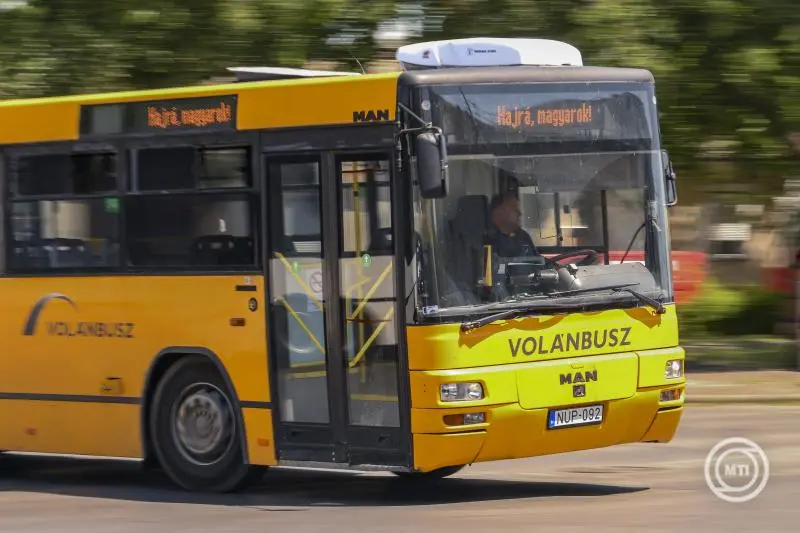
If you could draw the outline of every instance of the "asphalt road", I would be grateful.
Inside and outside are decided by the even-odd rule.
[[[158,474],[141,472],[136,464],[20,456],[4,457],[0,462],[0,531],[17,533],[21,531],[82,533],[214,531],[332,532],[345,531],[394,532],[452,530],[460,533],[493,531],[623,531],[800,532],[800,406],[690,406],[675,441],[665,445],[639,444],[586,452],[473,466],[450,479],[422,488],[409,486],[387,474],[358,474],[274,469],[260,486],[240,495],[193,495],[176,490]],[[758,498],[745,503],[729,503],[716,498],[704,482],[703,467],[706,454],[720,439],[743,435],[763,447],[770,461],[770,479]]]

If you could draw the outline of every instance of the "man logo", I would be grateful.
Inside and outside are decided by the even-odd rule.
[[[380,109],[378,110],[369,110],[353,111],[353,123],[384,121],[390,120],[390,113],[388,109]]]
[[[58,293],[51,293],[40,298],[31,310],[25,323],[23,329],[23,336],[32,336],[35,334],[39,317],[47,303],[53,300],[61,300],[69,303],[77,311],[77,305],[66,295]]]
[[[580,372],[561,374],[560,377],[560,385],[586,383],[598,380],[598,373],[596,369],[592,371]]]
[[[580,384],[578,385],[573,385],[573,397],[578,398],[580,398],[585,397],[586,393],[586,388],[585,384]]]

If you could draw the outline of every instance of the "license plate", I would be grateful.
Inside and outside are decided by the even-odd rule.
[[[603,418],[603,405],[592,405],[588,406],[550,410],[548,418],[548,429],[598,424],[602,422]]]

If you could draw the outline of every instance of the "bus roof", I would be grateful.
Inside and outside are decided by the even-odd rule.
[[[197,98],[234,97],[236,102],[236,129],[244,130],[342,124],[352,123],[357,112],[389,110],[390,121],[394,119],[398,72],[391,72],[352,76],[318,77],[218,84],[143,90],[0,101],[0,145],[78,140],[82,107],[109,104],[128,104],[153,102],[157,105],[169,104],[177,100]]]
[[[179,98],[210,95],[222,93],[227,94],[231,93],[279,87],[313,86],[328,85],[339,83],[363,83],[367,80],[384,79],[395,80],[402,72],[387,72],[354,76],[298,77],[279,79],[247,81],[236,81],[207,85],[191,85],[161,88],[91,93],[57,96],[0,100],[0,108],[10,106],[61,103],[79,103],[83,104],[116,103],[149,100],[156,98]]]
[[[654,83],[654,77],[650,71],[643,69],[615,67],[583,66],[497,66],[477,68],[472,67],[405,71],[400,78],[400,84],[409,85],[483,83],[571,83],[606,83],[623,82]]]

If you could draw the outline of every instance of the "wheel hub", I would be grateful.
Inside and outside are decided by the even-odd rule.
[[[233,441],[234,418],[232,406],[225,395],[215,386],[208,384],[196,384],[186,389],[179,399],[173,418],[173,431],[179,449],[183,455],[193,463],[206,465],[215,463],[227,452]]]

